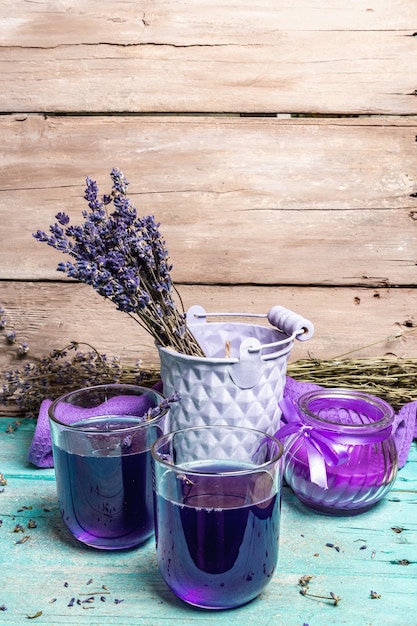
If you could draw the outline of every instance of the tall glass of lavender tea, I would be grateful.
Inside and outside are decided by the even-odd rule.
[[[141,544],[153,535],[154,523],[150,449],[155,440],[163,434],[168,410],[157,410],[164,397],[154,390],[134,385],[106,384],[82,389],[65,394],[52,403],[49,413],[58,501],[63,521],[74,537],[84,544],[100,549],[112,550],[132,548]]]
[[[156,548],[159,570],[166,583],[179,598],[192,605],[208,609],[226,609],[243,605],[258,596],[272,578],[278,559],[282,471],[281,464],[283,448],[279,440],[262,432],[246,428],[222,425],[210,425],[179,430],[166,434],[157,440],[152,448]]]

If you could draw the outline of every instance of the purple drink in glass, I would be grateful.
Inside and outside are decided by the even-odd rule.
[[[154,531],[150,451],[133,450],[129,452],[128,448],[122,444],[120,448],[105,450],[101,447],[98,451],[92,450],[90,454],[79,454],[68,452],[57,446],[54,453],[54,460],[57,478],[57,493],[62,518],[73,535],[85,544],[97,547],[106,547],[111,541],[111,548],[125,548],[142,543],[152,535]],[[139,420],[118,416],[106,417],[89,420],[89,431],[107,429],[126,429],[140,424]],[[85,429],[86,425],[81,422],[81,427]]]
[[[271,579],[278,560],[280,513],[281,444],[275,439],[257,431],[224,426],[209,426],[179,431],[162,437],[153,447],[157,560],[161,575],[172,591],[187,603],[207,609],[224,609],[243,605],[258,596]],[[202,446],[193,438],[196,433],[202,438],[209,438],[213,428],[217,433],[207,446]],[[237,439],[230,448],[225,442],[231,432]],[[190,447],[190,442],[196,447],[193,451]],[[169,462],[175,457],[176,464]],[[242,447],[235,448],[238,441]],[[222,438],[220,430],[227,436]]]
[[[151,390],[129,385],[103,385],[73,392],[57,400],[50,408],[50,421],[58,501],[62,518],[67,527],[76,539],[87,545],[102,549],[125,549],[137,546],[147,540],[154,533],[154,515],[150,449],[155,440],[164,432],[166,410],[151,419],[147,414],[148,409],[157,406],[164,397]],[[119,407],[120,413],[115,412]]]

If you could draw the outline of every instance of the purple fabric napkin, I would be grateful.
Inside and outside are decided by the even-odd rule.
[[[53,468],[52,446],[51,437],[49,426],[48,409],[52,402],[47,399],[42,402],[33,439],[28,454],[28,460],[34,465],[40,468]],[[400,468],[404,465],[408,456],[413,437],[417,437],[417,401],[405,404],[395,416],[393,427],[393,433],[397,448]],[[125,396],[112,399],[119,403],[117,407],[111,400],[105,404],[105,410],[107,414],[113,413],[134,414],[138,410],[138,401],[143,403],[143,397]],[[320,385],[297,381],[287,376],[284,396],[296,401],[299,396],[311,390],[320,389]],[[65,413],[67,423],[73,422],[80,418],[80,410],[84,416],[88,409],[82,409],[75,407],[69,411],[66,404]],[[159,381],[153,389],[162,392],[162,385]],[[144,413],[150,407],[142,405],[139,409]],[[63,415],[59,418],[64,421]]]
[[[28,452],[28,461],[39,468],[50,468],[54,466],[52,451],[52,444],[49,423],[48,409],[53,402],[49,399],[45,399],[42,403],[40,407],[35,433]],[[100,406],[99,415],[129,415],[142,416],[153,406],[148,395],[140,396],[130,396],[126,395],[111,398]],[[75,422],[82,418],[97,415],[99,408],[83,408],[65,403],[57,404],[56,417],[65,424],[70,424]]]
[[[398,457],[398,463],[400,468],[405,465],[413,438],[417,437],[417,401],[413,401],[403,406],[395,415],[393,425],[393,434],[397,449]],[[301,395],[315,389],[321,389],[319,385],[297,381],[287,376],[284,392],[284,396],[294,401]]]

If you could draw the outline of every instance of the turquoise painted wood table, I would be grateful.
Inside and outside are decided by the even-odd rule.
[[[346,518],[331,518],[312,513],[299,504],[287,486],[283,489],[283,497],[279,564],[272,581],[262,595],[244,607],[222,612],[212,612],[196,609],[181,602],[167,589],[158,572],[153,538],[137,550],[117,553],[103,552],[85,548],[70,535],[61,522],[57,505],[53,470],[34,469],[25,458],[34,428],[34,423],[25,420],[17,430],[12,429],[13,419],[0,419],[0,500],[0,623],[21,626],[30,621],[40,625],[70,624],[163,626],[224,624],[228,626],[255,626],[408,625],[417,626],[417,450],[414,442],[406,465],[400,472],[393,490],[378,506],[363,515]],[[319,597],[301,595],[300,579],[311,576],[307,592]],[[336,605],[330,593],[340,597]]]

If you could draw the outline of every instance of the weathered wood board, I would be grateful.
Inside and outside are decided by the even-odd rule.
[[[57,279],[56,266],[62,256],[30,236],[39,228],[47,230],[58,211],[67,211],[77,224],[86,205],[83,199],[86,174],[97,180],[104,194],[110,190],[109,171],[119,166],[131,182],[130,194],[141,214],[154,214],[160,223],[174,266],[173,274],[175,282],[205,284],[326,285],[413,285],[417,283],[417,198],[411,195],[417,191],[417,121],[406,119],[317,120],[151,117],[81,117],[61,118],[26,115],[0,117],[3,152],[0,156],[2,228],[0,254],[0,277],[4,279]]]
[[[290,356],[291,360],[312,357],[321,359],[338,357],[352,350],[351,358],[390,354],[402,357],[415,355],[417,350],[417,319],[415,307],[415,291],[411,289],[393,289],[298,287],[258,287],[254,286],[234,287],[219,287],[182,285],[180,290],[184,305],[201,304],[209,312],[225,311],[266,313],[274,304],[280,304],[311,320],[315,326],[315,336],[307,342],[296,341]],[[157,364],[158,356],[152,340],[134,321],[116,310],[113,304],[105,301],[87,286],[67,283],[17,282],[0,282],[0,299],[6,311],[10,326],[16,329],[19,341],[28,342],[31,356],[44,356],[53,349],[65,347],[70,341],[87,342],[101,352],[120,356],[124,362],[132,364],[141,359],[144,364]],[[16,346],[7,346],[0,336],[0,367],[20,367],[23,362],[16,357]],[[88,347],[80,346],[87,352]]]
[[[412,115],[417,113],[416,80],[411,68],[417,65],[414,0],[394,4],[387,0],[350,2],[309,0],[293,6],[264,0],[254,3],[249,0],[164,2],[71,2],[41,3],[14,2],[7,0],[1,6],[0,110],[4,112],[26,111],[59,112],[241,112],[368,113]]]
[[[33,423],[25,423],[11,435],[3,431],[13,420],[0,420],[0,470],[8,481],[0,497],[0,565],[4,572],[0,593],[0,605],[8,609],[1,613],[1,624],[21,626],[38,612],[43,613],[32,622],[39,625],[64,624],[104,626],[108,624],[148,626],[204,625],[251,626],[300,626],[307,624],[360,626],[388,623],[393,626],[415,626],[415,573],[417,557],[415,506],[416,502],[416,471],[417,451],[414,443],[406,466],[400,472],[393,490],[377,507],[358,517],[335,518],[318,515],[302,507],[288,487],[283,489],[279,563],[270,584],[257,600],[233,611],[209,612],[187,606],[171,594],[158,573],[153,539],[137,550],[116,553],[83,548],[66,530],[59,515],[53,470],[37,470],[28,464],[26,456],[33,432]],[[299,578],[307,575],[313,576],[308,591],[328,597],[330,591],[342,598],[336,607],[328,600],[306,597],[300,595]],[[99,592],[90,610],[83,610],[82,605],[69,606],[71,598],[85,600],[93,593]],[[12,532],[18,522],[26,529],[25,534]],[[31,538],[21,545],[15,543],[26,534]],[[36,522],[36,528],[27,529],[29,518]],[[371,599],[371,590],[380,595],[379,599]],[[105,602],[99,600],[105,590]],[[115,605],[115,598],[124,601]]]

